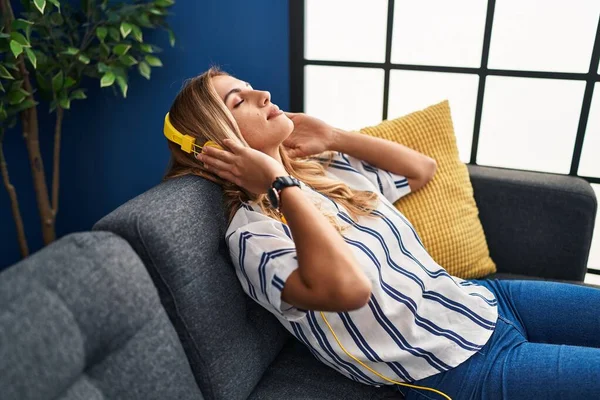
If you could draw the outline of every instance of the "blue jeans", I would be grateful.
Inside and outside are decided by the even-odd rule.
[[[498,322],[490,339],[483,348],[457,367],[412,383],[441,391],[455,400],[480,399],[496,399],[519,400],[549,399],[574,400],[600,398],[600,289],[567,283],[549,281],[484,279],[471,281],[484,286],[493,292],[498,301]],[[398,385],[398,390],[405,395],[407,400],[444,399],[441,395],[431,391]]]

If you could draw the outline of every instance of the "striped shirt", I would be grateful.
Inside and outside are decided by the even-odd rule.
[[[484,346],[492,334],[497,321],[497,300],[486,287],[451,275],[431,258],[411,223],[391,204],[401,197],[410,194],[410,188],[405,177],[380,169],[347,154],[337,152],[326,172],[327,176],[342,181],[354,189],[376,192],[380,201],[374,213],[382,218],[360,217],[354,222],[345,208],[301,182],[301,189],[317,207],[351,227],[343,232],[343,238],[372,284],[372,294],[367,305],[349,312],[324,312],[337,337],[348,352],[375,371],[391,379],[402,382],[413,382],[450,369],[462,363]],[[239,208],[227,229],[226,238],[236,273],[244,290],[250,297],[276,316],[289,332],[310,349],[317,359],[351,379],[369,385],[390,384],[355,361],[341,349],[318,311],[300,309],[282,300],[281,295],[286,279],[298,266],[295,246],[291,231],[287,225],[263,214],[257,204],[248,201]]]

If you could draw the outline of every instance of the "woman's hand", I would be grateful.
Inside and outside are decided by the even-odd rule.
[[[304,157],[330,150],[335,140],[335,129],[321,120],[303,113],[293,113],[285,112],[286,116],[291,119],[294,124],[294,129],[290,135],[283,143],[287,150],[288,155],[293,158],[298,157]]]
[[[215,174],[222,178],[243,188],[247,191],[256,195],[266,193],[274,180],[278,176],[285,176],[289,175],[283,166],[276,160],[266,154],[251,148],[245,147],[231,139],[225,139],[223,143],[230,151],[218,149],[214,147],[204,146],[202,154],[197,155],[196,158],[204,163],[205,168],[210,172]]]

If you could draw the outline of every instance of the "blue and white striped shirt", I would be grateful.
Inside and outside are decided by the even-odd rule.
[[[413,382],[456,367],[484,346],[493,332],[497,319],[497,302],[493,294],[485,287],[448,274],[427,252],[413,226],[391,203],[411,192],[405,177],[377,168],[349,155],[338,152],[326,175],[342,181],[354,189],[378,192],[380,201],[375,213],[383,218],[359,217],[357,224],[350,217],[346,209],[302,182],[301,187],[307,197],[319,208],[352,227],[344,231],[343,236],[363,271],[372,283],[372,294],[368,303],[359,309],[348,312],[324,312],[325,316],[339,339],[348,352],[372,369],[389,378],[402,382]],[[349,357],[338,345],[318,311],[299,309],[283,301],[280,296],[286,279],[298,266],[294,241],[288,225],[262,214],[257,204],[250,202],[239,208],[227,230],[226,237],[235,270],[244,290],[249,296],[276,316],[289,332],[306,345],[317,359],[353,380],[370,385],[390,384]]]

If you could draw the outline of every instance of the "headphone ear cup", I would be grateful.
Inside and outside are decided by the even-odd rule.
[[[204,151],[204,148],[208,146],[211,147],[217,148],[218,149],[223,150],[223,149],[220,145],[213,141],[209,140],[203,146],[203,150],[201,151]]]

